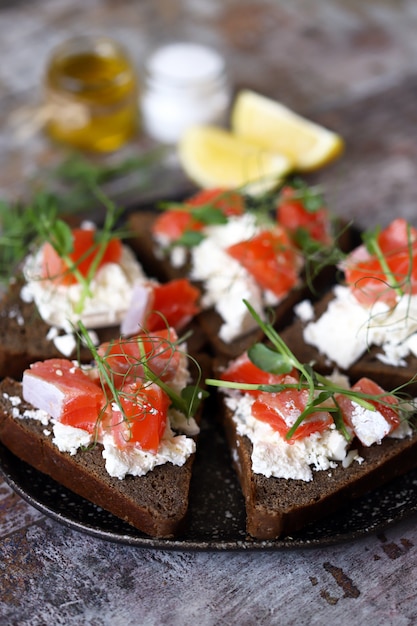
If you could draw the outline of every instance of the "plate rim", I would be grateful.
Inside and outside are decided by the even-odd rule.
[[[83,522],[78,521],[42,501],[27,490],[16,477],[16,473],[11,472],[4,463],[4,456],[5,452],[16,463],[27,467],[38,475],[54,484],[58,491],[73,493],[48,476],[37,470],[17,457],[0,442],[0,473],[10,488],[26,502],[51,519],[75,531],[106,541],[118,544],[140,548],[194,552],[206,551],[211,552],[232,552],[243,551],[250,552],[311,549],[337,545],[359,540],[393,526],[401,521],[410,517],[417,512],[417,498],[415,505],[407,509],[398,509],[398,514],[387,518],[375,524],[358,529],[315,539],[293,538],[289,536],[272,540],[259,540],[248,537],[244,539],[228,540],[215,539],[209,540],[187,539],[183,537],[171,538],[158,538],[144,535],[138,530],[138,535],[119,532],[114,532]],[[78,498],[90,504],[86,499],[74,494]],[[417,481],[417,468],[408,474],[416,473]],[[397,477],[397,481],[405,477]],[[360,500],[366,500],[366,496]]]
[[[5,452],[13,458],[15,463],[26,465],[31,471],[52,482],[61,493],[70,491],[51,478],[18,458],[0,442],[0,474],[15,493],[19,495],[23,500],[46,516],[63,525],[78,532],[103,540],[124,545],[140,548],[185,551],[221,551],[226,552],[247,551],[251,552],[264,551],[296,550],[309,549],[341,544],[359,540],[393,526],[401,521],[410,517],[417,512],[417,497],[415,504],[407,509],[397,508],[396,515],[392,515],[370,525],[337,534],[332,534],[327,537],[305,538],[287,536],[271,540],[261,540],[252,538],[247,535],[241,539],[229,540],[214,539],[210,540],[187,539],[183,537],[163,538],[148,536],[135,529],[138,535],[119,532],[114,532],[100,528],[94,525],[79,521],[38,499],[17,480],[17,473],[12,474],[4,466],[4,456]],[[125,217],[134,211],[155,210],[156,202],[150,199],[141,204],[136,201],[125,206]],[[386,489],[388,485],[384,485],[359,499],[363,502],[370,498],[375,491]],[[178,196],[178,200],[185,196],[182,191]],[[411,471],[415,473],[417,485],[417,468]],[[86,499],[74,494],[79,498],[88,503]],[[397,477],[396,482],[404,477]],[[330,520],[333,516],[326,518]]]

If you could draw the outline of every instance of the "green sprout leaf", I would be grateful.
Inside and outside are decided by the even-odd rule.
[[[72,230],[68,224],[61,220],[57,220],[50,226],[48,240],[60,256],[66,256],[72,253],[74,247],[73,243]]]
[[[286,439],[290,440],[300,425],[309,417],[317,412],[326,411],[330,413],[336,427],[348,441],[352,438],[343,420],[342,413],[337,400],[338,396],[345,396],[355,403],[371,411],[376,411],[376,405],[387,405],[392,409],[394,405],[385,399],[387,395],[393,397],[398,401],[397,408],[403,417],[414,413],[414,407],[408,396],[400,396],[404,385],[389,393],[378,394],[374,395],[348,389],[337,384],[330,379],[316,372],[311,364],[304,364],[299,361],[270,323],[264,322],[249,303],[245,301],[246,306],[262,330],[270,345],[256,343],[248,352],[248,356],[255,365],[264,371],[277,374],[289,373],[293,368],[299,372],[299,379],[296,383],[262,384],[238,383],[213,379],[206,379],[206,385],[228,389],[236,389],[243,392],[254,390],[273,393],[291,389],[308,391],[308,398],[304,409],[286,434]],[[415,375],[408,384],[414,383],[417,379]]]
[[[201,222],[206,225],[221,225],[227,223],[227,217],[220,209],[216,207],[212,204],[205,204],[191,209],[191,214],[197,221]]]
[[[143,337],[139,336],[131,338],[126,338],[125,342],[137,342],[141,357],[135,362],[131,363],[132,370],[139,365],[143,367],[143,383],[150,382],[157,384],[168,396],[171,402],[171,406],[181,412],[188,419],[196,414],[202,402],[208,395],[207,391],[199,387],[201,376],[201,370],[197,362],[191,356],[187,357],[195,364],[197,371],[197,379],[196,384],[192,384],[185,386],[179,394],[168,384],[164,381],[152,369],[152,363],[153,355],[146,355],[144,343],[150,338],[145,332]],[[86,328],[82,322],[78,322],[78,326],[75,330],[82,342],[87,346],[91,353],[98,370],[103,386],[109,389],[111,398],[117,405],[122,415],[126,418],[122,402],[120,400],[124,393],[115,386],[113,373],[106,358],[99,354]],[[180,350],[179,344],[182,342],[182,338],[170,345],[170,349]]]
[[[201,232],[197,231],[190,230],[186,230],[173,244],[173,246],[183,246],[187,248],[192,248],[196,246],[204,240],[204,236]]]
[[[374,230],[366,231],[362,237],[368,252],[372,255],[376,256],[385,275],[389,287],[393,289],[400,298],[405,294],[402,286],[398,281],[395,275],[390,268],[386,258],[381,249],[379,243],[379,236],[381,231],[380,227],[376,227]],[[408,227],[408,239],[409,257],[411,260],[413,254],[410,227]],[[403,279],[405,283],[409,279],[409,275]],[[410,273],[412,264],[410,263],[410,267],[409,271]]]
[[[290,185],[294,190],[293,198],[301,201],[305,209],[310,213],[317,213],[324,205],[324,199],[321,187],[317,186],[309,186],[304,181],[299,178],[296,178],[291,181]]]
[[[248,354],[250,359],[256,366],[265,371],[275,374],[283,374],[291,372],[293,368],[292,362],[290,362],[287,356],[277,352],[276,350],[271,349],[264,344],[257,343],[248,350]]]

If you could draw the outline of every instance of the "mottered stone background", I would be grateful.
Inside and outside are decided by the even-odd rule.
[[[345,158],[319,174],[320,181],[324,183],[329,203],[334,211],[354,219],[361,226],[386,223],[392,214],[399,213],[411,219],[415,216],[417,185],[414,173],[417,154],[417,4],[412,0],[366,0],[334,0],[330,3],[323,0],[180,0],[174,3],[169,0],[123,0],[33,0],[29,2],[3,0],[0,4],[0,120],[0,194],[14,199],[27,189],[27,180],[41,168],[53,163],[57,153],[33,127],[33,109],[40,104],[43,73],[50,50],[68,36],[87,32],[108,34],[122,41],[129,50],[140,74],[144,58],[157,45],[178,38],[192,39],[216,48],[225,56],[233,88],[248,87],[280,100],[301,113],[342,133],[348,146]],[[180,172],[157,177],[159,194],[171,192],[185,184]]]
[[[51,48],[70,35],[96,31],[121,39],[129,49],[140,71],[141,61],[154,46],[171,39],[188,38],[216,47],[225,56],[234,88],[249,87],[280,100],[341,133],[346,141],[346,156],[312,178],[324,184],[330,208],[361,226],[387,223],[394,215],[403,215],[417,225],[417,4],[412,0],[332,0],[255,0],[140,0],[32,0],[0,1],[0,197],[12,200],[28,193],[28,180],[57,158],[57,152],[29,122],[39,102],[42,74]],[[128,547],[85,536],[45,517],[16,496],[0,478],[0,624],[15,626],[72,625],[114,626],[145,625],[250,625],[291,624],[320,625],[328,623],[409,626],[417,623],[417,545],[416,516],[397,524],[382,533],[333,547],[249,553],[179,552]],[[167,191],[175,193],[188,184],[177,171],[165,177]]]
[[[37,514],[3,486],[1,490],[0,537],[0,623],[19,626],[68,625],[119,626],[156,625],[179,626],[198,623],[204,626],[219,625],[284,625],[295,624],[320,626],[325,623],[355,624],[361,619],[371,626],[415,625],[417,613],[415,583],[417,533],[413,518],[386,532],[347,544],[318,549],[256,553],[234,552],[178,552],[133,548],[86,537]]]

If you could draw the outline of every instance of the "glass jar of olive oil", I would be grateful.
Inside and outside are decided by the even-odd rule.
[[[128,56],[121,46],[113,40],[103,37],[92,38],[84,36],[68,40],[54,50],[47,67],[44,86],[47,112],[47,124],[46,129],[51,138],[73,146],[79,149],[100,152],[109,152],[117,150],[134,135],[138,127],[137,79],[134,68]]]

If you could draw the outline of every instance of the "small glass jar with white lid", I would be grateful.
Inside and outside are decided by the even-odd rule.
[[[190,126],[198,124],[223,124],[226,120],[230,102],[231,92],[223,57],[211,48],[194,43],[182,42],[175,42],[159,48],[148,58],[144,70],[144,82],[142,86],[141,107],[143,129],[152,138],[162,143],[175,144]]]

